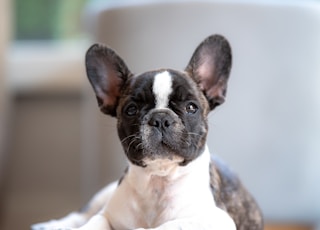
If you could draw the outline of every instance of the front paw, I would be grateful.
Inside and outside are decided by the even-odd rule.
[[[51,221],[40,223],[35,224],[31,226],[31,230],[72,230],[72,228],[62,227],[60,222],[55,220],[51,220]]]

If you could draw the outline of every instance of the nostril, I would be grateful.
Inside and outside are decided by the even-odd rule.
[[[149,121],[149,125],[153,127],[160,128],[169,128],[171,126],[172,122],[169,121],[171,120],[165,119],[162,120],[158,119],[152,119]]]
[[[151,126],[159,128],[160,126],[160,121],[156,119],[150,119],[149,124]]]
[[[172,123],[168,120],[164,120],[163,124],[165,128],[168,128],[171,124]]]
[[[148,125],[152,127],[154,127],[158,129],[163,131],[164,130],[170,128],[174,122],[174,120],[166,113],[154,113],[150,118],[148,122]]]

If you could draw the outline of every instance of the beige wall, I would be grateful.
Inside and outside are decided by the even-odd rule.
[[[5,72],[6,66],[5,68],[6,58],[6,52],[8,45],[8,44],[10,37],[10,23],[11,19],[10,4],[10,0],[1,0],[0,3],[0,72],[0,108],[3,109],[4,103],[4,99],[3,94],[5,91]]]
[[[4,142],[4,131],[5,121],[7,113],[8,103],[7,98],[6,75],[6,60],[7,62],[6,55],[8,46],[11,35],[11,12],[10,8],[11,0],[1,0],[0,3],[0,168],[1,168],[3,152]],[[1,181],[1,177],[2,173],[0,170],[0,183]]]

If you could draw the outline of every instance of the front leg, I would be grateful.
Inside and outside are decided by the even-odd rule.
[[[94,216],[86,223],[86,224],[81,227],[76,229],[71,229],[74,230],[112,230],[112,229],[107,218],[103,215],[102,214],[98,214]]]
[[[108,221],[103,215],[98,214],[94,216],[93,216],[88,222],[81,227],[80,228],[66,227],[61,227],[63,226],[61,220],[57,221],[45,222],[47,223],[42,224],[38,224],[33,226],[32,230],[34,229],[45,230],[49,229],[52,230],[112,230],[112,229]]]
[[[60,219],[56,220],[52,220],[45,222],[35,224],[31,226],[31,229],[34,230],[68,230],[73,228],[71,227],[75,227],[83,225],[87,220],[86,216],[82,214],[77,212],[74,212]]]
[[[62,218],[57,220],[53,220],[46,222],[35,224],[31,226],[31,230],[64,230],[78,228],[83,225],[91,218],[99,212],[109,201],[114,192],[118,185],[118,182],[113,182],[98,192],[84,208],[78,212],[73,212],[66,216]]]
[[[149,229],[139,228],[135,230],[196,230],[236,230],[236,226],[234,222],[228,214],[224,211],[218,208],[216,208],[216,210],[210,215],[205,214],[201,216],[186,218],[169,221],[155,228],[147,228]]]

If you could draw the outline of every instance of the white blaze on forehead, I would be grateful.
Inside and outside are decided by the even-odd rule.
[[[153,84],[153,92],[155,96],[156,102],[156,108],[164,108],[168,107],[169,99],[169,97],[172,91],[172,78],[169,72],[168,71],[164,71],[155,75],[154,83]]]

